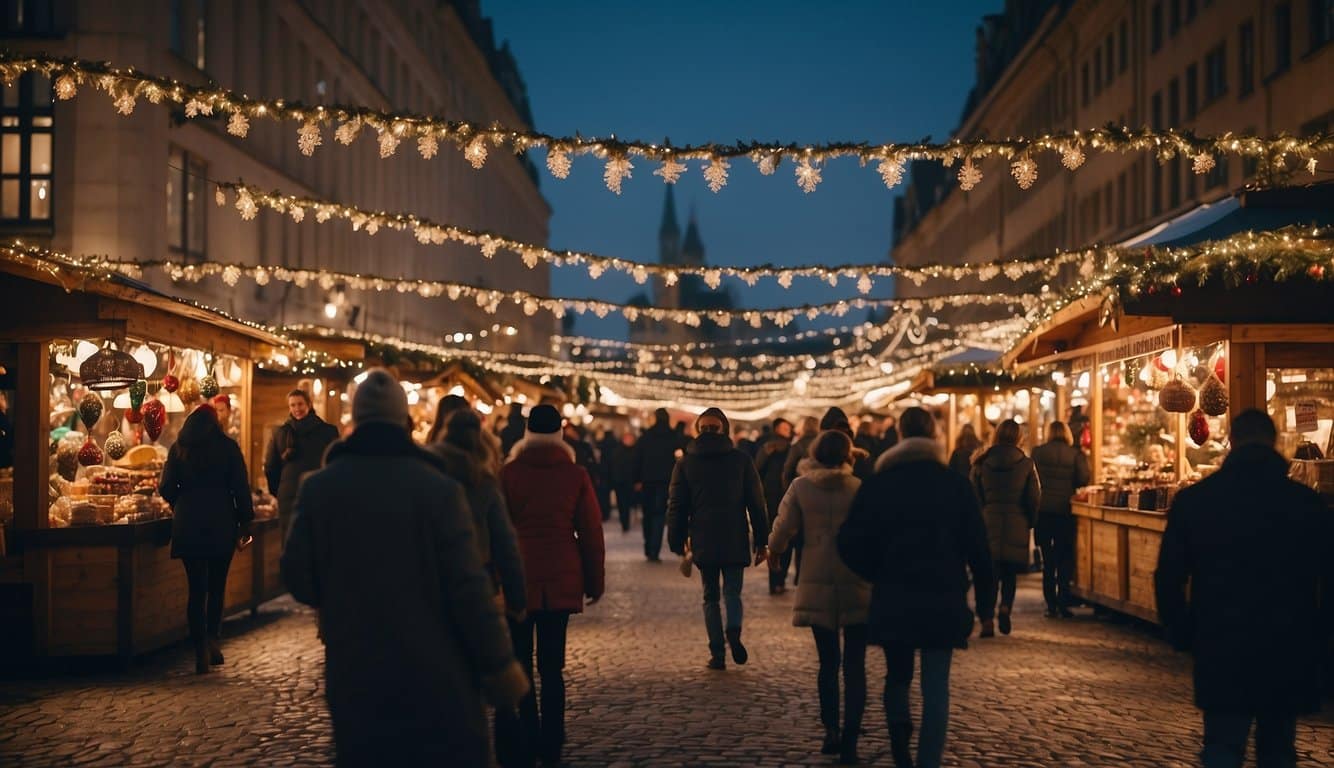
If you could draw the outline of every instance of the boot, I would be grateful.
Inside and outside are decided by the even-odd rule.
[[[209,651],[207,643],[202,637],[194,641],[195,658],[196,666],[196,674],[205,674],[209,672]]]
[[[830,755],[837,754],[840,752],[842,741],[842,736],[839,728],[827,726],[825,730],[825,737],[822,745],[821,754]]]
[[[743,665],[747,663],[748,659],[748,653],[741,641],[741,628],[730,628],[726,630],[726,636],[727,642],[731,649],[733,661],[739,665]]]
[[[210,658],[211,665],[220,665],[224,664],[224,657],[220,648],[220,638],[216,635],[207,638],[207,646]]]
[[[708,669],[720,671],[726,669],[726,664],[725,657],[720,653],[711,656],[706,665]]]
[[[857,750],[858,733],[856,729],[845,731],[839,750],[839,765],[856,765],[860,763],[860,759]]]
[[[1002,635],[1009,635],[1012,629],[1011,618],[1011,606],[1005,605],[1001,605],[997,613],[997,621],[998,627]]]
[[[912,725],[910,721],[902,723],[889,723],[889,729],[891,752],[896,768],[913,768],[913,763],[911,751],[911,743]]]
[[[993,619],[983,619],[981,622],[980,638],[991,638],[995,636],[995,627]]]

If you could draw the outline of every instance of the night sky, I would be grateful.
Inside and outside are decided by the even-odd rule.
[[[497,41],[509,40],[525,78],[537,129],[558,135],[617,136],[654,142],[669,137],[674,144],[767,140],[806,142],[944,140],[956,125],[974,73],[974,30],[983,14],[998,11],[1001,0],[842,2],[727,2],[684,0],[661,4],[603,0],[555,3],[526,0],[483,0],[483,12],[493,18]],[[727,186],[716,195],[709,191],[695,162],[674,189],[681,223],[694,205],[709,264],[867,263],[884,259],[891,243],[892,197],[871,166],[861,169],[853,158],[827,164],[820,187],[808,196],[796,186],[792,164],[784,162],[772,177],[761,176],[749,160],[733,161]],[[590,157],[577,159],[566,181],[552,178],[538,153],[542,192],[552,207],[550,246],[656,262],[665,183],[652,174],[658,163],[638,160],[620,198],[604,188],[601,163]],[[837,288],[799,279],[788,292],[767,279],[752,288],[732,282],[742,307],[767,307],[828,301],[858,295],[852,281],[844,279]],[[552,294],[624,301],[641,289],[629,276],[608,272],[594,282],[583,269],[560,268],[553,271]],[[624,339],[627,325],[618,314],[600,320],[590,314],[578,319],[577,332]],[[864,315],[850,315],[844,320],[823,319],[817,325],[861,321]],[[874,295],[890,296],[891,286],[879,280]]]

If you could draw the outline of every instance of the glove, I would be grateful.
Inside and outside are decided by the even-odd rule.
[[[483,678],[483,691],[489,703],[498,710],[506,711],[515,710],[520,700],[531,690],[531,684],[526,674],[517,661],[511,660],[500,672]]]

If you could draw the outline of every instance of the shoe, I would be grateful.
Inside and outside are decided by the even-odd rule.
[[[1075,614],[1067,607],[1062,607],[1057,610],[1061,618],[1070,619],[1075,618]]]
[[[201,639],[195,642],[195,668],[196,674],[206,674],[210,671],[208,646],[205,641]]]
[[[1010,635],[1012,628],[1011,617],[1011,613],[1008,607],[1003,607],[998,613],[997,618],[997,622],[999,630],[1002,635]]]
[[[739,665],[743,665],[747,663],[748,659],[748,653],[741,641],[741,628],[726,629],[726,636],[728,644],[731,649],[732,657],[734,662]]]
[[[224,665],[224,657],[220,649],[220,639],[216,636],[207,639],[206,643],[210,658],[210,664],[215,665]]]
[[[821,749],[821,754],[828,755],[839,754],[842,744],[842,737],[839,728],[835,727],[826,727],[825,732],[825,737]]]
[[[726,669],[726,665],[725,658],[720,654],[711,657],[706,666],[708,669],[721,671]]]
[[[1044,617],[1049,619],[1053,618],[1057,618],[1059,615],[1058,610],[1054,607],[1048,606],[1044,612]]]
[[[909,721],[905,723],[889,723],[889,731],[892,757],[896,768],[913,768],[913,762],[911,752],[911,743],[912,725]]]
[[[989,619],[985,619],[981,621],[980,638],[991,638],[995,636],[995,629],[993,620]]]
[[[838,764],[841,765],[860,765],[860,758],[857,751],[856,742],[844,743],[840,750]]]

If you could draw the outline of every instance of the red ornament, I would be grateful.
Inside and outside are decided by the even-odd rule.
[[[1188,431],[1190,438],[1197,446],[1201,446],[1209,439],[1210,431],[1207,418],[1202,410],[1197,410],[1191,415],[1188,426]]]
[[[1324,276],[1324,269],[1323,265],[1316,264],[1311,266],[1308,271],[1309,275],[1314,278],[1319,279]]]
[[[1153,295],[1157,293],[1157,286],[1151,283],[1146,290],[1147,295]]]
[[[102,464],[104,460],[104,455],[102,450],[90,437],[80,449],[78,453],[78,462],[84,466],[92,466]]]
[[[1179,285],[1173,285],[1171,289],[1171,294],[1174,298],[1181,296],[1183,291]]]
[[[1091,449],[1092,445],[1091,427],[1085,426],[1081,433],[1080,440],[1080,446],[1084,449]]]
[[[157,440],[163,429],[167,416],[165,407],[161,401],[154,399],[145,402],[142,408],[143,421],[145,430],[152,440]]]
[[[1253,272],[1246,275],[1245,280],[1246,284],[1255,284],[1258,280],[1258,274]]]
[[[1214,373],[1220,382],[1226,381],[1226,365],[1225,356],[1220,352],[1214,363]]]
[[[124,413],[124,417],[127,422],[131,424],[139,424],[144,420],[141,412],[133,408],[127,408]]]
[[[169,393],[173,393],[176,392],[180,385],[180,381],[175,375],[168,374],[163,377],[162,384],[162,388]]]

